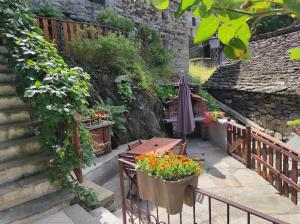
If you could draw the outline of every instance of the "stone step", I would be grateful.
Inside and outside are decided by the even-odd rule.
[[[3,73],[1,72],[6,73],[10,71],[8,64],[0,64],[0,72]]]
[[[94,217],[81,207],[80,205],[76,204],[75,205],[68,207],[64,209],[64,213],[71,219],[74,224],[99,224],[99,221],[98,223],[95,217]]]
[[[1,45],[0,48],[0,54],[5,55],[9,54],[8,53],[8,50],[5,46]]]
[[[31,224],[35,221],[42,218],[55,213],[60,210],[70,205],[70,202],[74,199],[74,195],[69,192],[65,190],[60,191],[52,193],[39,198],[16,206],[6,210],[0,212],[0,224]]]
[[[0,63],[3,64],[7,64],[8,63],[8,59],[7,55],[0,54]]]
[[[95,217],[98,222],[98,223],[105,224],[121,224],[123,223],[122,220],[103,207],[100,207],[90,212],[90,214],[94,217]]]
[[[1,185],[0,186],[0,211],[7,209],[26,202],[32,200],[36,199],[50,193],[56,192],[59,188],[58,184],[51,184],[46,173],[43,173],[24,178],[17,181]]]
[[[96,194],[98,195],[98,201],[100,201],[96,204],[92,204],[86,205],[89,207],[97,208],[100,207],[104,207],[108,209],[110,211],[114,211],[115,209],[114,192],[111,191],[93,182],[88,180],[84,180],[84,181],[81,185],[87,189],[93,189]]]
[[[0,96],[0,110],[3,109],[10,109],[24,107],[25,105],[25,104],[21,99],[20,97],[16,96],[10,96],[4,97]]]
[[[21,122],[30,121],[31,116],[30,115],[29,109],[24,107],[25,108],[9,109],[4,109],[0,110],[0,125],[8,124],[12,123],[16,123]]]
[[[21,178],[36,174],[46,169],[48,165],[49,161],[51,157],[47,154],[39,154],[37,155],[30,156],[23,158],[14,160],[6,162],[0,164],[0,184],[4,184],[7,183],[12,182]]]
[[[15,75],[8,72],[8,69],[6,65],[1,65],[0,63],[0,83],[12,83],[16,80],[16,76]]]
[[[39,140],[40,139],[36,136],[32,137],[30,137],[21,139],[4,142],[0,144],[0,163],[3,162],[14,159],[21,158],[25,156],[28,156],[39,153],[41,150]]]
[[[0,96],[15,96],[17,94],[16,87],[15,85],[7,84],[1,84],[0,82]]]
[[[38,121],[25,121],[27,122],[23,122],[11,124],[0,125],[0,143],[3,142],[20,138],[29,137],[36,135],[36,130],[38,126],[41,123]]]

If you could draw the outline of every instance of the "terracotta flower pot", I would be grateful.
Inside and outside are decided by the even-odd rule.
[[[172,215],[180,213],[182,210],[183,203],[189,206],[193,206],[194,203],[193,198],[193,192],[186,187],[190,185],[197,187],[198,183],[198,175],[194,175],[177,181],[166,181],[159,177],[153,176],[147,174],[141,170],[137,170],[137,176],[139,191],[139,195],[141,199],[146,200],[153,202],[157,206],[159,206],[167,209],[168,214]]]

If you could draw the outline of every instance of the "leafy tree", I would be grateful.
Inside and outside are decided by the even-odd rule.
[[[177,16],[182,16],[187,10],[191,10],[195,16],[201,19],[194,41],[196,43],[200,43],[209,40],[215,33],[224,46],[224,54],[229,58],[233,59],[246,60],[251,57],[251,53],[249,49],[249,42],[252,35],[248,22],[251,20],[258,20],[269,16],[288,15],[292,17],[300,17],[300,0],[181,0],[177,12]],[[169,0],[147,0],[148,3],[153,5],[158,9],[163,10],[169,8]],[[296,60],[300,59],[300,47],[298,48],[294,48],[289,50],[290,55],[292,60]]]

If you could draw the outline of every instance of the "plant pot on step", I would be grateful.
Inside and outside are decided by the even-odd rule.
[[[137,176],[139,191],[139,195],[141,199],[146,200],[153,202],[157,206],[161,207],[166,208],[168,214],[173,215],[182,212],[183,203],[189,206],[193,206],[195,202],[193,199],[193,191],[188,187],[189,185],[197,187],[198,183],[198,176],[200,176],[196,174],[176,181],[168,181],[164,180],[160,177],[150,175],[146,173],[142,170],[138,169],[137,172]]]

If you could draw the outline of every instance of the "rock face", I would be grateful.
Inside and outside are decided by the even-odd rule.
[[[228,61],[219,68],[205,84],[205,88],[216,98],[257,123],[263,127],[280,133],[286,136],[293,130],[287,126],[287,121],[300,118],[300,61],[291,61],[287,50],[299,46],[300,36],[300,26],[296,25],[288,28],[271,33],[255,37],[250,46],[253,55],[251,60],[241,62],[233,61]],[[282,137],[277,134],[278,139]]]
[[[115,135],[113,137],[113,146],[128,142],[138,139],[144,139],[149,138],[153,136],[159,136],[164,135],[161,123],[164,114],[163,107],[161,102],[156,96],[151,94],[144,90],[141,90],[136,87],[132,87],[134,88],[134,95],[135,99],[130,103],[126,106],[128,111],[125,116],[126,118],[126,130],[124,133]],[[113,105],[120,105],[124,104],[121,99],[121,97],[114,82],[115,78],[113,75],[103,74],[99,73],[92,73],[92,85],[90,103],[94,104],[102,100]],[[132,86],[138,86],[134,82]]]
[[[95,21],[98,13],[104,7],[111,7],[122,15],[131,19],[137,24],[143,22],[156,29],[159,30],[162,40],[164,46],[172,51],[174,55],[173,71],[175,75],[178,75],[188,71],[189,49],[189,36],[188,19],[186,15],[180,18],[176,18],[175,13],[177,9],[179,0],[171,0],[169,9],[162,12],[153,8],[142,1],[135,3],[130,0],[95,0],[91,1],[87,0],[31,0],[31,5],[33,8],[42,3],[47,3],[53,4],[61,8],[66,16],[74,20],[87,21]]]

